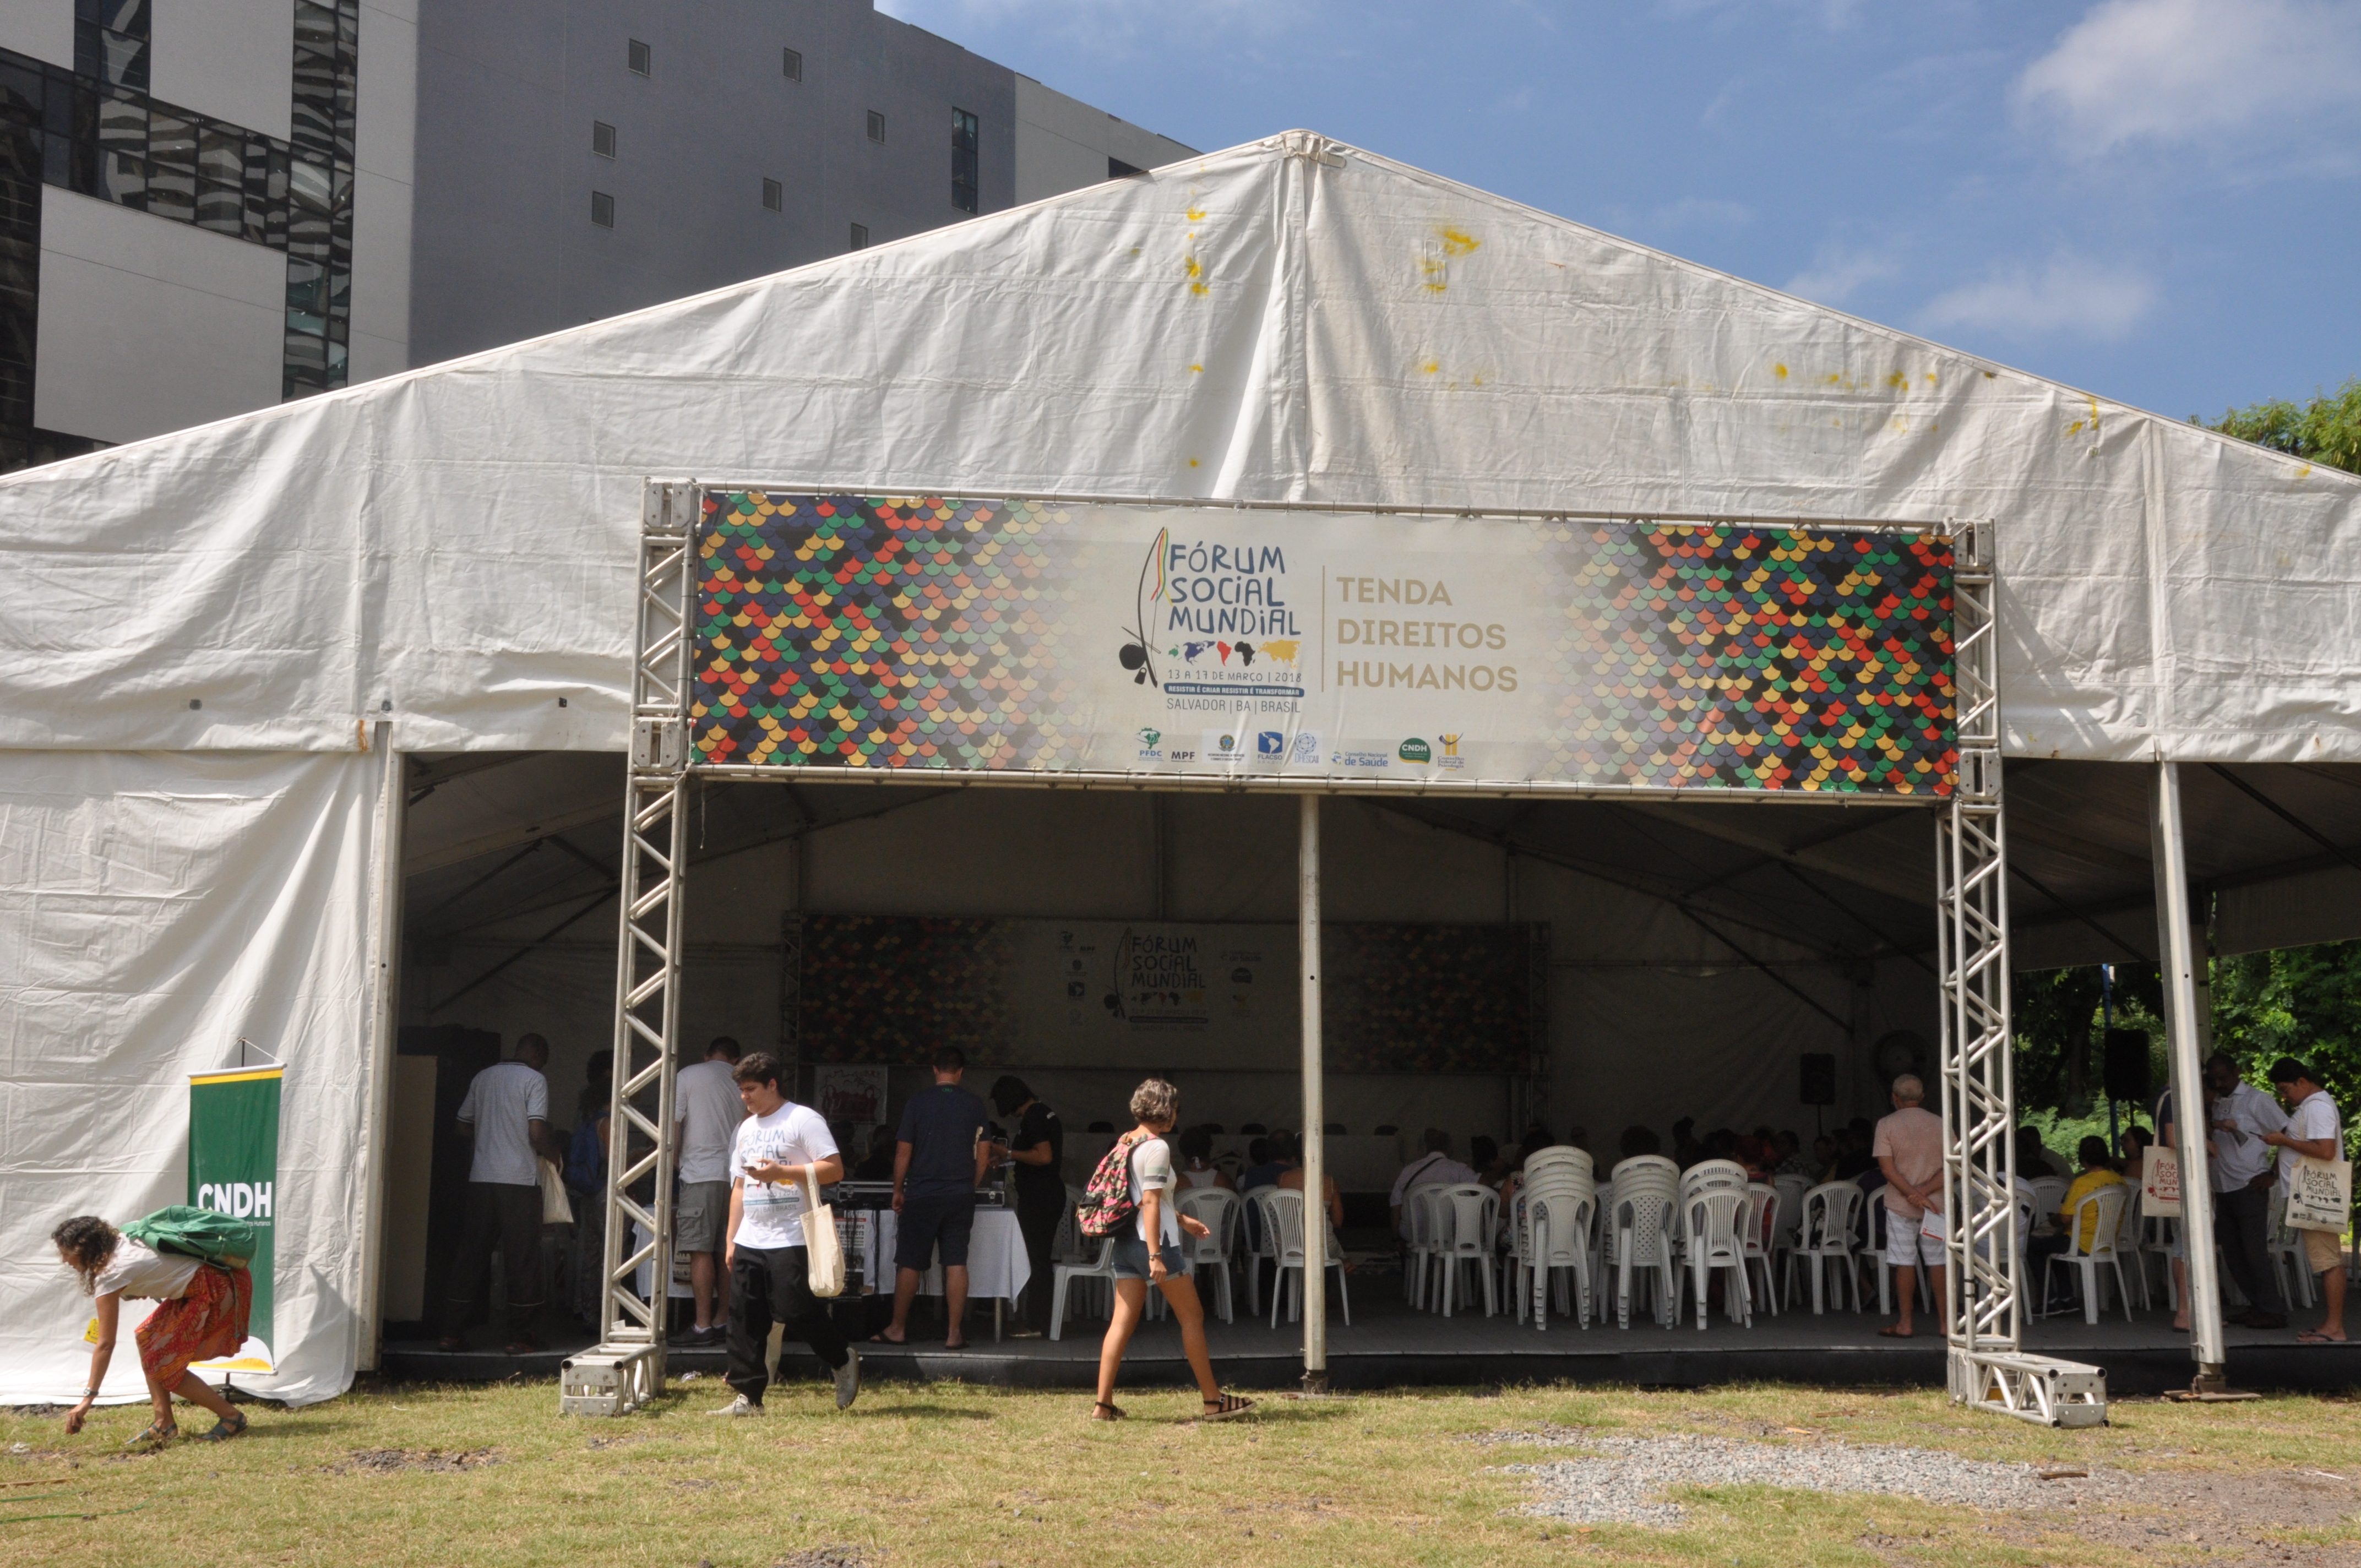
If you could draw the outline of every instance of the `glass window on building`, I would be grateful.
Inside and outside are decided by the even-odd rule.
[[[610,193],[594,191],[591,194],[590,214],[592,223],[596,225],[611,229],[615,225],[614,200]]]
[[[873,142],[883,144],[886,138],[886,122],[884,115],[878,111],[871,110],[867,112],[867,137]]]
[[[978,211],[978,121],[974,115],[955,107],[951,110],[951,202],[955,208],[972,214]]]
[[[798,82],[803,81],[803,58],[799,50],[790,48],[783,49],[783,75],[787,80]]]
[[[591,146],[595,155],[609,159],[617,157],[617,136],[616,127],[604,122],[593,121]]]
[[[628,69],[633,73],[644,76],[652,76],[652,48],[647,42],[631,38],[628,42],[627,58]]]
[[[848,249],[856,251],[868,247],[870,241],[870,234],[867,226],[858,223],[851,224]]]
[[[150,0],[75,0],[75,68],[78,73],[109,84],[145,91],[149,87]]]
[[[782,182],[774,179],[765,178],[762,182],[762,196],[763,208],[772,212],[782,212],[784,204],[784,188]]]

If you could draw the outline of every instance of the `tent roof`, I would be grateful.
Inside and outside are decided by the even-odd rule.
[[[646,476],[731,477],[902,491],[1122,495],[1788,517],[1998,520],[2006,745],[2018,756],[2361,762],[2361,483],[1782,295],[1300,131],[859,253],[418,371],[0,478],[0,746],[349,749],[358,722],[389,715],[405,749],[621,747],[633,538]]]

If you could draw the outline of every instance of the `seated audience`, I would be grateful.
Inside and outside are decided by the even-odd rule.
[[[1304,1190],[1305,1173],[1301,1167],[1300,1140],[1287,1135],[1286,1165],[1275,1185],[1283,1190]],[[1340,1190],[1334,1178],[1323,1173],[1322,1197],[1332,1226],[1341,1229],[1345,1223]],[[1274,1135],[1274,1143],[1283,1135]]]
[[[1633,1124],[1626,1128],[1620,1135],[1619,1142],[1620,1157],[1626,1159],[1645,1155],[1660,1155],[1662,1147],[1661,1140],[1652,1130],[1642,1125]]]
[[[1684,1172],[1708,1156],[1694,1135],[1695,1117],[1684,1117],[1675,1123],[1672,1129],[1672,1158]]]
[[[2018,1174],[2032,1181],[2047,1177],[2065,1177],[2070,1174],[2062,1160],[2047,1147],[2038,1130],[2030,1126],[2021,1126],[2016,1133],[2016,1167]]]
[[[1824,1134],[1815,1139],[1810,1160],[1806,1172],[1817,1185],[1836,1179],[1836,1167],[1838,1156],[1838,1146],[1835,1138]]]
[[[1403,1209],[1406,1194],[1414,1188],[1440,1184],[1453,1186],[1478,1181],[1477,1172],[1450,1157],[1451,1140],[1449,1133],[1430,1126],[1423,1134],[1424,1154],[1403,1168],[1394,1182],[1389,1197],[1392,1222],[1396,1234],[1407,1240],[1408,1234]]]
[[[2123,1177],[2114,1169],[2104,1139],[2092,1135],[2082,1138],[2077,1151],[2083,1168],[2072,1182],[2055,1216],[2059,1227],[2054,1234],[2033,1235],[2027,1245],[2027,1256],[2036,1263],[2048,1256],[2065,1254],[2070,1244],[2087,1252],[2096,1237],[2097,1209],[2081,1214],[2078,1234],[2070,1235],[2067,1227],[2076,1221],[2075,1210],[2092,1193],[2106,1187],[2125,1185]],[[2055,1310],[2059,1303],[2052,1299],[2044,1310]]]
[[[1855,1117],[1838,1132],[1838,1152],[1833,1179],[1839,1180],[1856,1180],[1865,1172],[1876,1170],[1876,1163],[1872,1152],[1872,1127],[1866,1117]]]
[[[1778,1132],[1770,1143],[1774,1156],[1772,1176],[1813,1176],[1816,1168],[1803,1155],[1799,1135],[1791,1130]]]
[[[1183,1134],[1180,1140],[1183,1164],[1178,1175],[1185,1190],[1215,1187],[1235,1191],[1235,1185],[1229,1177],[1214,1166],[1212,1160],[1213,1135],[1208,1127],[1199,1126]]]
[[[2154,1135],[2146,1128],[2135,1125],[2126,1129],[2122,1135],[2124,1157],[2116,1162],[2116,1168],[2131,1182],[2136,1184],[2140,1178],[2146,1149],[2155,1145]]]
[[[1470,1157],[1468,1163],[1477,1173],[1477,1180],[1488,1187],[1499,1188],[1509,1173],[1510,1162],[1503,1158],[1498,1141],[1487,1135],[1477,1134],[1469,1140]]]
[[[1237,1179],[1237,1190],[1249,1193],[1259,1188],[1276,1185],[1278,1178],[1283,1171],[1284,1166],[1276,1152],[1280,1141],[1289,1137],[1285,1130],[1276,1134],[1251,1138],[1247,1149],[1248,1165]]]

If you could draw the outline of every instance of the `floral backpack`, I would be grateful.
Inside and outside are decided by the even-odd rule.
[[[1104,1156],[1084,1190],[1083,1200],[1076,1211],[1077,1224],[1082,1235],[1093,1240],[1106,1240],[1133,1221],[1138,1207],[1131,1196],[1129,1163],[1131,1153],[1146,1135],[1137,1130],[1119,1138]]]

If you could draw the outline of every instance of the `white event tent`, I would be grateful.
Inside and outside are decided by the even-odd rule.
[[[257,1387],[299,1403],[335,1396],[373,1355],[373,1271],[403,889],[458,893],[485,857],[619,817],[642,491],[648,477],[786,478],[877,493],[1124,496],[1910,521],[1991,518],[1998,542],[2003,712],[2024,964],[2154,954],[2142,768],[2158,760],[2243,770],[2191,775],[2190,853],[2227,950],[2361,934],[2352,845],[2361,821],[2361,482],[1851,318],[1306,133],[1298,133],[420,371],[0,478],[0,1400],[59,1399],[80,1384],[83,1314],[44,1238],[67,1213],[129,1215],[181,1197],[187,1074],[222,1067],[242,1036],[288,1062],[278,1215],[280,1372]],[[1708,988],[1681,1027],[1730,1019],[1693,1082],[1791,1082],[1792,1055],[1758,1072],[1751,1058],[1826,1021],[1931,1032],[1931,981],[1908,952],[1881,948],[1867,980],[1836,974],[1839,934],[1932,924],[1926,817],[1884,811],[1834,847],[1826,817],[1718,805],[1635,807],[1432,803],[1338,819],[1332,898],[1486,920],[1509,910],[1555,927],[1551,1113],[1608,1124],[1647,1113],[1631,1070],[1595,1059],[1599,1030],[1642,1036],[1668,1008],[1658,962]],[[1091,854],[1035,878],[1060,833],[1116,844],[1139,828],[1136,797],[1005,792],[930,797],[917,828],[983,858],[992,892],[874,888],[886,792],[802,786],[789,830],[717,795],[711,829],[753,856],[722,873],[731,900],[778,880],[790,842],[839,824],[842,855],[791,862],[815,905],[927,910],[928,898],[1045,916],[1132,896]],[[546,946],[478,996],[496,1023],[571,1004],[584,1050],[608,1028],[613,906],[593,903],[575,949]],[[1225,853],[1196,867],[1216,917],[1290,917],[1291,812],[1227,818]],[[727,981],[709,1021],[753,1036],[775,1006],[720,942],[689,977]],[[137,1389],[127,1351],[108,1387]],[[1153,872],[1185,881],[1185,847]]]

